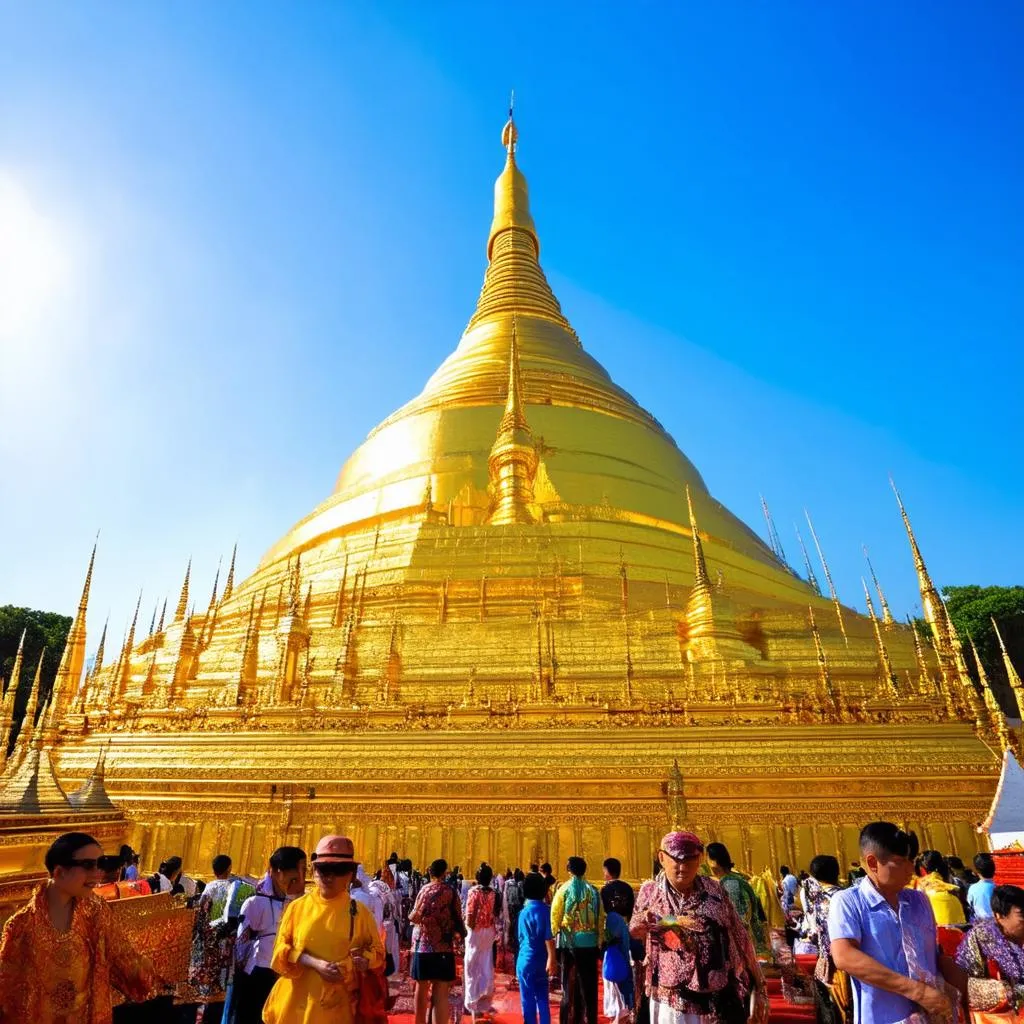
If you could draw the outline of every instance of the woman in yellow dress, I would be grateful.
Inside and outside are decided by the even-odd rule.
[[[311,860],[316,885],[313,890],[290,903],[283,913],[277,935],[271,967],[281,976],[273,988],[263,1011],[264,1024],[354,1024],[354,1007],[359,997],[360,975],[382,968],[386,954],[372,913],[365,906],[350,898],[349,887],[356,870],[353,845],[348,837],[333,835],[321,839]]]

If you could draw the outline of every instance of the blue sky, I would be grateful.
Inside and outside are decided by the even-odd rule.
[[[90,620],[90,647],[107,612],[119,635],[141,586],[144,611],[177,587],[190,554],[202,604],[218,559],[238,539],[243,573],[288,527],[329,493],[340,465],[370,428],[415,392],[457,341],[479,291],[508,88],[516,87],[521,165],[528,177],[546,271],[585,345],[670,431],[721,500],[760,531],[759,491],[770,499],[790,560],[797,560],[791,522],[810,507],[844,601],[860,607],[861,543],[867,543],[897,615],[915,609],[914,575],[886,475],[896,475],[937,581],[1015,584],[1023,581],[1022,332],[1024,317],[1023,9],[1015,2],[897,4],[199,4],[0,4],[0,601],[71,611],[95,529],[103,528]]]

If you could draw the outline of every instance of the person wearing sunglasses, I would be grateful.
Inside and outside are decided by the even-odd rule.
[[[157,980],[148,961],[132,952],[131,945],[109,907],[93,893],[103,876],[103,849],[92,836],[77,831],[59,836],[45,854],[45,866],[49,876],[28,903],[7,920],[0,942],[0,1020],[49,1024],[111,1024],[113,987],[132,1000],[145,1001]]]
[[[659,876],[641,885],[630,924],[631,937],[646,941],[646,990],[650,1000],[650,1024],[687,1024],[698,1019],[709,1024],[744,1024],[749,1019],[762,1024],[767,1018],[769,1009],[764,978],[758,964],[752,938],[721,883],[699,873],[705,846],[693,832],[673,831],[663,837],[658,854]]]
[[[350,885],[357,869],[352,840],[342,835],[323,836],[310,859],[316,887],[287,905],[280,920],[271,965],[279,976],[264,1007],[263,1024],[292,1024],[295,1020],[308,1024],[352,1024],[355,1002],[360,998],[361,975],[380,971],[385,961],[384,947],[372,913],[350,896]]]

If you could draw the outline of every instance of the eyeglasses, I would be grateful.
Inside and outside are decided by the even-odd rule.
[[[350,863],[319,861],[313,864],[313,870],[321,875],[325,877],[337,877],[355,873],[355,865]]]
[[[80,868],[86,871],[91,871],[96,869],[99,863],[100,858],[84,858],[80,859],[70,859],[60,866],[67,868]]]

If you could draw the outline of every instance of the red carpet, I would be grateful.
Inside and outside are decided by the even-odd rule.
[[[814,1005],[794,1005],[784,1000],[779,979],[771,978],[768,982],[771,1011],[770,1024],[813,1024],[815,1018]],[[495,1024],[522,1024],[522,1017],[519,1007],[519,996],[517,991],[508,989],[508,976],[498,973],[496,980],[495,1005],[497,1012],[492,1018]],[[391,1013],[389,1017],[389,1024],[414,1024],[414,1016],[409,1013]],[[553,1024],[557,1024],[559,995],[553,993],[551,1001],[551,1015]],[[599,1019],[605,1023],[609,1019],[602,1015]],[[468,1024],[469,1018],[468,1013],[464,1019]]]

